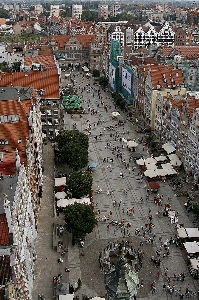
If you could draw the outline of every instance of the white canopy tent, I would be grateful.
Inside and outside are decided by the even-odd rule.
[[[163,155],[161,155],[157,157],[153,157],[157,160],[155,161],[163,161],[167,160],[167,157]]]
[[[167,173],[166,169],[156,169],[156,172],[158,176],[166,176],[167,174]]]
[[[73,205],[75,203],[83,203],[90,204],[90,200],[89,198],[85,198],[79,199],[73,198],[71,199],[61,199],[57,201],[57,206],[60,207],[65,207],[69,205]]]
[[[156,164],[157,163],[156,159],[155,159],[151,157],[147,158],[145,160],[146,165],[147,164]]]
[[[66,295],[61,295],[57,296],[60,297],[57,299],[62,300],[73,300],[74,298],[74,294],[68,294]]]
[[[165,163],[167,164],[161,164],[162,167],[165,171],[166,169],[167,174],[170,175],[177,174],[177,173],[173,168],[173,166],[169,163]]]
[[[191,254],[195,253],[199,253],[199,243],[195,241],[193,242],[188,242],[184,243],[184,246],[187,252],[187,253]]]
[[[175,149],[170,143],[166,143],[161,147],[169,154],[175,151]]]
[[[195,270],[199,270],[199,259],[195,258],[191,259],[190,258],[191,268]]]
[[[146,170],[144,173],[145,176],[148,177],[153,178],[157,176],[157,174],[155,170]]]
[[[186,231],[189,238],[199,238],[199,229],[197,228],[185,228]]]
[[[105,298],[102,298],[97,296],[93,298],[90,299],[93,300],[105,300]]]
[[[63,191],[61,192],[57,192],[55,195],[56,198],[58,199],[62,199],[66,197],[66,193]]]
[[[151,164],[146,164],[147,169],[150,170],[157,170],[157,165],[153,163],[149,163]]]
[[[139,159],[135,161],[137,162],[136,163],[139,165],[145,165],[145,160],[143,159]]]
[[[58,178],[55,178],[55,186],[61,186],[66,185],[66,177],[62,177]]]
[[[176,154],[170,154],[171,155],[168,155],[169,160],[170,158],[170,164],[174,166],[180,166],[182,163]]]
[[[132,148],[139,146],[137,145],[139,144],[134,141],[130,140],[131,141],[127,141],[127,147]]]
[[[188,237],[186,231],[184,227],[180,227],[182,228],[177,228],[177,234],[179,238],[187,238]]]

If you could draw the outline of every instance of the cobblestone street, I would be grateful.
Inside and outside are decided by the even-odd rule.
[[[180,248],[170,244],[170,253],[168,257],[161,257],[160,268],[156,268],[155,264],[151,261],[151,256],[155,255],[156,250],[160,248],[161,243],[176,235],[176,225],[171,223],[169,217],[158,217],[157,212],[164,209],[154,204],[154,194],[151,194],[149,200],[146,200],[146,191],[148,183],[145,177],[141,183],[138,174],[140,170],[139,166],[135,164],[133,160],[129,162],[130,153],[124,142],[120,142],[120,137],[134,139],[139,143],[136,151],[141,153],[145,158],[150,156],[147,147],[145,147],[137,139],[143,137],[137,133],[134,126],[127,120],[124,126],[119,126],[113,131],[107,129],[115,124],[110,113],[119,109],[114,107],[110,94],[94,84],[94,80],[85,78],[80,73],[74,77],[78,94],[83,97],[84,102],[82,104],[86,112],[81,119],[79,115],[70,116],[66,114],[64,119],[65,129],[72,129],[74,122],[80,131],[87,132],[88,122],[91,126],[91,135],[89,135],[89,161],[97,162],[98,166],[92,171],[93,179],[94,203],[96,212],[100,212],[97,216],[99,221],[93,233],[87,236],[85,242],[84,256],[80,255],[82,250],[78,245],[72,246],[70,234],[65,234],[61,238],[67,251],[62,264],[58,264],[59,253],[53,249],[53,224],[63,224],[63,216],[54,216],[54,154],[53,147],[50,142],[43,146],[44,168],[44,184],[38,228],[38,235],[36,244],[37,258],[35,265],[35,276],[33,296],[33,300],[38,300],[38,294],[44,294],[47,300],[53,299],[54,293],[53,276],[63,275],[62,282],[68,282],[74,286],[80,277],[83,285],[75,294],[80,296],[85,295],[89,297],[105,296],[104,277],[98,262],[99,254],[111,241],[130,240],[136,249],[142,248],[144,255],[143,266],[139,273],[139,280],[143,279],[144,284],[138,291],[137,299],[160,299],[164,300],[176,297],[163,291],[163,284],[167,282],[167,276],[171,277],[171,286],[175,284],[175,289],[181,289],[184,295],[187,285],[195,293],[198,289],[198,283],[191,278]],[[169,200],[172,209],[178,212],[179,225],[183,223],[185,227],[192,227],[184,206],[185,198],[176,196],[169,181],[160,182],[159,194],[164,196],[164,205]],[[148,224],[149,210],[152,217],[152,221],[154,225],[152,232],[147,237],[154,237],[154,244],[148,244],[142,236],[135,236],[135,229]],[[108,217],[111,210],[111,220],[118,221],[124,220],[125,224],[130,223],[131,225],[126,233],[118,227],[111,225],[107,229],[108,221],[103,220]],[[131,165],[126,169],[124,162],[112,152],[112,147],[122,147],[122,158]],[[185,281],[173,281],[173,274],[185,273]],[[150,290],[150,285],[154,280],[156,284],[156,290],[153,294]],[[107,113],[102,104],[101,101],[108,105]],[[134,208],[134,213],[129,213],[129,208]],[[70,269],[69,273],[65,272],[66,266]],[[90,114],[93,109],[98,114]],[[126,118],[125,113],[121,112],[122,117]],[[168,267],[168,275],[164,273]],[[116,130],[119,137],[115,138]],[[120,177],[121,171],[125,177]],[[100,89],[99,97],[97,90]],[[101,192],[97,193],[100,188]]]

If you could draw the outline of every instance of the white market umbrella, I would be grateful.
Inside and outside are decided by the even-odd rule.
[[[63,191],[61,192],[57,192],[55,195],[56,198],[59,199],[64,199],[65,198],[67,194]]]
[[[137,145],[139,144],[134,141],[128,141],[127,143],[127,147],[131,148],[135,147],[139,146]]]
[[[145,165],[145,160],[143,159],[139,159],[135,161],[137,162],[136,163],[139,165]]]
[[[169,163],[165,163],[167,164],[161,164],[162,168],[167,170],[168,169],[172,169],[173,168],[171,164]]]
[[[90,204],[90,198],[84,197],[85,198],[81,198],[82,203],[86,203]]]
[[[115,117],[119,116],[121,114],[118,112],[112,112],[112,116]]]
[[[178,156],[175,154],[171,154],[169,155],[168,156],[169,160],[170,158],[170,164],[174,166],[180,166],[182,163]]]
[[[66,206],[70,204],[68,204],[69,200],[67,199],[61,199],[57,201],[57,206],[60,207],[66,207]]]
[[[156,161],[163,161],[167,160],[167,157],[163,155],[159,155],[161,156],[155,157]]]
[[[171,169],[167,169],[167,174],[169,175],[173,175],[178,173],[172,168]]]
[[[156,170],[157,169],[157,165],[153,163],[149,164],[146,164],[147,170]]]
[[[183,163],[179,160],[172,160],[170,161],[171,165],[175,166],[179,166]]]
[[[177,155],[178,154],[171,154],[166,156],[171,160],[175,160],[179,159]]]
[[[66,185],[66,177],[63,177],[59,178],[55,178],[55,186],[61,186]]]
[[[146,170],[144,173],[145,176],[148,177],[153,178],[157,176],[157,174],[155,170]]]
[[[166,169],[156,169],[156,172],[158,176],[166,176],[167,174],[167,173]]]
[[[176,150],[170,143],[166,143],[161,147],[169,154],[175,151]]]
[[[147,158],[145,160],[146,165],[147,164],[156,164],[157,161],[155,161],[157,160],[151,157]]]

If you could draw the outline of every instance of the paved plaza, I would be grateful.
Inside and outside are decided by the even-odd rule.
[[[143,286],[138,291],[137,299],[165,299],[175,298],[175,294],[166,293],[163,289],[163,284],[168,285],[168,277],[170,277],[170,286],[175,290],[181,290],[184,295],[187,288],[196,293],[198,289],[197,281],[192,279],[188,271],[183,251],[173,243],[169,247],[169,255],[164,258],[161,244],[167,240],[174,239],[176,234],[176,224],[171,224],[169,217],[158,217],[157,212],[163,211],[164,205],[160,207],[154,203],[154,194],[150,194],[150,199],[146,199],[148,183],[145,177],[141,180],[141,169],[133,160],[129,160],[131,154],[127,148],[124,139],[131,138],[138,142],[136,151],[142,153],[145,158],[150,156],[149,150],[143,143],[139,143],[143,135],[139,135],[135,130],[135,126],[127,120],[123,126],[119,126],[113,130],[109,129],[116,124],[111,113],[118,110],[126,120],[126,114],[119,111],[114,105],[110,94],[95,84],[93,79],[88,79],[77,73],[74,78],[75,86],[83,100],[83,106],[86,112],[81,116],[73,114],[73,118],[66,114],[64,119],[65,129],[72,129],[74,124],[81,131],[86,133],[90,130],[89,139],[89,162],[97,162],[98,166],[92,172],[93,179],[94,203],[98,224],[92,233],[86,237],[84,250],[82,256],[82,250],[78,245],[72,246],[70,234],[64,234],[62,238],[66,252],[62,264],[57,263],[61,255],[53,249],[53,224],[63,224],[63,217],[54,215],[54,155],[53,146],[48,142],[44,147],[44,189],[38,227],[38,238],[36,243],[37,259],[35,266],[35,276],[33,300],[38,300],[38,294],[44,294],[47,300],[53,299],[54,292],[53,277],[62,274],[62,282],[68,282],[74,286],[79,277],[82,281],[82,287],[75,293],[80,296],[85,295],[92,297],[105,295],[104,276],[98,261],[99,253],[110,243],[114,241],[128,240],[132,242],[135,249],[142,249],[144,253],[143,266],[139,273],[139,279],[143,281]],[[160,182],[159,194],[163,196],[163,204],[170,202],[172,210],[178,211],[178,223],[188,227],[193,227],[184,208],[184,199],[176,196],[169,181]],[[150,214],[154,225],[151,233],[147,233],[143,238],[142,226],[148,223]],[[160,261],[160,267],[156,267],[151,258],[157,250],[161,250]],[[122,222],[130,224],[125,230],[113,224]],[[174,276],[182,273],[186,276],[184,281],[174,280]],[[117,157],[115,147],[121,149],[122,157]],[[154,280],[156,288],[152,294],[150,286]],[[140,229],[140,236],[134,234],[136,229]],[[190,298],[195,299],[199,296],[190,294]],[[70,272],[65,272],[65,267],[69,268]],[[103,106],[107,104],[107,111]],[[152,238],[153,244],[149,242]],[[112,224],[108,225],[113,220]]]

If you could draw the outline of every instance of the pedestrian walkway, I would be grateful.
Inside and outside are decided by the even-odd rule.
[[[72,129],[75,121],[78,130],[85,132],[89,135],[89,161],[98,162],[98,167],[93,170],[94,208],[97,214],[98,224],[93,232],[87,236],[85,241],[84,256],[81,256],[82,249],[78,245],[72,246],[70,237],[68,241],[68,254],[65,262],[71,271],[63,278],[73,285],[81,278],[82,286],[77,292],[77,296],[87,295],[88,297],[101,296],[105,294],[103,273],[98,262],[99,252],[106,247],[109,242],[130,239],[137,248],[142,247],[145,254],[142,268],[138,275],[143,281],[143,285],[138,292],[138,299],[160,299],[165,300],[174,295],[172,291],[164,292],[162,284],[166,283],[168,288],[168,277],[171,277],[170,284],[175,286],[176,290],[181,288],[184,294],[188,285],[191,291],[197,291],[197,284],[189,275],[187,266],[179,248],[172,244],[167,245],[170,254],[163,258],[164,249],[161,244],[175,238],[176,231],[175,224],[171,224],[169,217],[158,217],[157,213],[160,208],[154,203],[153,194],[146,198],[148,184],[146,178],[141,176],[140,168],[135,164],[133,160],[129,160],[130,154],[124,141],[128,137],[138,142],[137,150],[145,157],[149,157],[148,148],[139,142],[143,136],[135,132],[133,125],[128,121],[122,126],[115,127],[115,122],[112,118],[111,113],[118,110],[114,105],[109,93],[93,83],[93,79],[87,79],[80,74],[75,74],[74,81],[79,95],[82,99],[85,112],[81,117],[74,114],[73,119],[65,113],[64,119],[65,129]],[[48,144],[44,149],[45,183],[38,229],[38,239],[36,248],[38,255],[35,271],[35,284],[33,300],[37,299],[37,294],[42,293],[46,295],[46,299],[52,299],[53,292],[52,277],[57,274],[64,273],[63,267],[57,264],[58,255],[52,248],[52,223],[61,221],[61,217],[53,217],[53,175],[54,171],[52,146]],[[192,227],[183,207],[167,182],[161,184],[160,195],[164,195],[164,202],[169,196],[172,208],[178,212],[179,223],[183,223],[186,227]],[[158,249],[161,253],[161,262],[158,268],[151,259]],[[185,281],[174,281],[174,274],[180,274],[185,273]],[[122,116],[125,121],[125,114],[119,111]],[[167,275],[164,274],[168,267]]]

